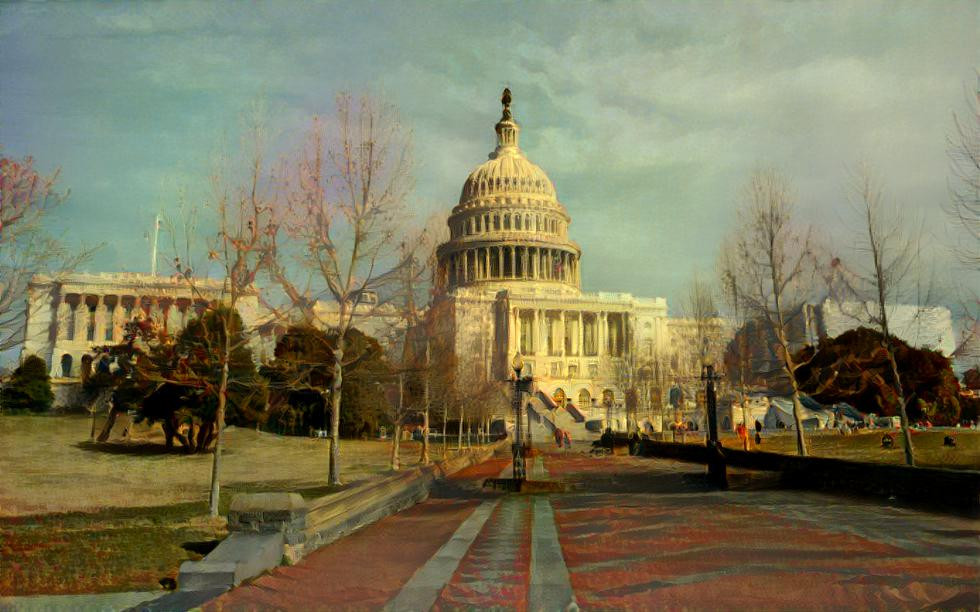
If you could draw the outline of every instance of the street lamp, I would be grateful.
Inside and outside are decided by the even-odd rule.
[[[520,352],[516,352],[511,362],[511,366],[515,375],[514,380],[513,403],[515,423],[514,436],[514,442],[512,446],[513,462],[513,480],[518,481],[524,481],[526,476],[525,461],[523,450],[522,419],[521,420],[522,382],[521,375],[524,368],[524,360]]]
[[[708,421],[708,428],[707,445],[710,449],[709,458],[709,473],[716,482],[723,488],[727,488],[727,477],[724,457],[718,437],[716,405],[715,383],[721,379],[720,375],[716,374],[712,365],[702,365],[701,380],[706,383],[705,396]]]

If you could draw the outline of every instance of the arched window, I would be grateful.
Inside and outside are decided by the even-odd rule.
[[[61,364],[62,377],[67,378],[71,376],[72,365],[73,359],[71,355],[66,353],[61,358],[60,364]]]
[[[503,224],[504,222],[504,230],[510,230],[510,216],[509,214],[505,214]]]
[[[499,231],[501,228],[501,224],[500,215],[495,213],[493,217],[494,221],[494,230]]]
[[[517,230],[521,230],[522,226],[522,219],[521,215],[515,215],[514,218],[514,229]]]

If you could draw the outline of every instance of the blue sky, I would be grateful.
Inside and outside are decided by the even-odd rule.
[[[57,225],[73,239],[108,242],[89,269],[148,271],[149,259],[145,236],[156,210],[173,208],[181,190],[190,201],[204,196],[213,155],[239,134],[241,113],[258,98],[265,101],[277,151],[294,150],[311,115],[329,113],[338,90],[375,91],[397,105],[414,138],[416,189],[409,206],[419,218],[455,206],[464,177],[491,151],[501,88],[514,90],[514,115],[523,125],[521,148],[551,176],[573,220],[570,231],[583,248],[584,288],[667,297],[674,311],[693,272],[712,276],[717,243],[734,222],[737,190],[756,166],[772,165],[784,171],[796,185],[801,219],[821,225],[829,236],[841,234],[848,168],[863,159],[877,170],[892,197],[942,242],[948,231],[939,206],[948,200],[946,144],[954,112],[966,113],[978,63],[978,2],[832,2],[828,3],[450,2],[162,2],[7,3],[0,6],[0,140],[5,155],[33,155],[42,169],[62,168],[62,183],[73,194]]]

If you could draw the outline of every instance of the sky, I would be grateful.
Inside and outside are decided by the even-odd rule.
[[[947,144],[955,113],[969,114],[980,57],[980,3],[974,2],[430,2],[159,2],[3,3],[0,9],[0,143],[6,156],[31,155],[45,172],[57,168],[72,197],[54,223],[70,242],[107,243],[87,266],[90,271],[149,271],[148,233],[156,211],[173,212],[181,192],[190,202],[204,197],[215,154],[241,131],[241,114],[261,99],[277,151],[295,150],[312,115],[331,113],[338,91],[372,92],[395,104],[413,137],[416,187],[408,206],[418,220],[456,205],[465,176],[492,151],[501,89],[511,87],[524,152],[548,173],[571,216],[570,236],[581,245],[583,289],[666,297],[675,315],[694,274],[713,279],[718,244],[735,223],[739,190],[756,168],[774,166],[793,182],[801,222],[816,224],[831,240],[847,240],[847,173],[860,161],[875,169],[890,198],[940,243],[949,243],[949,224],[940,207],[949,200]]]

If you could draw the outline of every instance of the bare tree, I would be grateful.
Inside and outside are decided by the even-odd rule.
[[[715,341],[719,330],[718,311],[711,286],[696,274],[688,286],[686,298],[684,304],[685,315],[694,322],[694,351],[697,357],[699,368],[707,364],[713,341]]]
[[[725,302],[729,309],[729,318],[736,332],[725,352],[726,371],[731,384],[739,389],[739,400],[742,408],[743,422],[748,427],[747,400],[747,383],[751,368],[751,350],[748,330],[744,328],[747,322],[739,291],[736,262],[737,258],[736,245],[730,239],[722,245],[719,255],[718,269]]]
[[[419,463],[424,465],[430,463],[429,448],[430,392],[433,363],[431,356],[431,331],[420,303],[424,303],[434,274],[436,243],[445,224],[442,218],[433,218],[418,232],[402,242],[399,255],[403,264],[399,270],[399,283],[392,289],[393,297],[389,300],[399,313],[396,328],[393,332],[393,361],[399,364],[399,401],[390,415],[397,428],[413,413],[422,415],[422,442]],[[408,404],[405,403],[404,379],[407,374],[410,378],[412,390]],[[397,456],[393,456],[393,461],[397,461]]]
[[[45,231],[45,220],[66,202],[69,193],[57,190],[58,170],[45,177],[35,169],[33,159],[29,157],[19,160],[0,156],[0,352],[19,346],[25,340],[27,316],[30,303],[27,295],[28,285],[33,277],[42,272],[56,277],[71,271],[91,257],[97,248],[84,248],[73,251]]]
[[[920,237],[911,230],[898,209],[885,203],[883,190],[869,169],[861,164],[853,174],[852,196],[850,200],[859,227],[853,247],[856,253],[851,262],[845,263],[843,257],[835,259],[833,281],[836,285],[831,292],[839,301],[841,311],[862,323],[876,328],[882,335],[882,349],[886,352],[891,371],[891,385],[897,397],[905,446],[905,457],[907,465],[915,465],[914,451],[908,423],[907,404],[913,398],[905,396],[895,355],[894,334],[891,324],[889,307],[908,302],[919,304],[929,298],[923,295],[922,278],[919,272],[920,258]]]
[[[978,76],[978,87],[967,114],[962,117],[954,113],[953,117],[954,129],[952,134],[947,137],[947,152],[950,163],[951,182],[950,189],[951,200],[946,207],[946,212],[963,233],[962,241],[957,244],[957,254],[962,262],[972,270],[980,269],[980,76]]]
[[[275,230],[274,206],[275,194],[271,191],[270,180],[264,162],[265,138],[261,121],[253,117],[244,140],[245,149],[251,156],[245,160],[247,169],[240,181],[235,179],[236,170],[228,165],[229,160],[223,159],[211,176],[212,198],[204,204],[216,217],[218,232],[209,245],[208,258],[216,266],[223,285],[220,304],[207,299],[209,309],[218,317],[222,330],[221,346],[217,347],[221,364],[215,422],[216,431],[212,466],[209,504],[211,516],[218,516],[220,492],[220,472],[222,456],[222,440],[229,385],[229,362],[233,353],[240,347],[233,341],[235,320],[240,299],[255,291],[255,283],[259,272],[267,267],[271,252],[270,233]],[[183,261],[175,254],[174,266],[198,297],[205,298],[188,263]],[[249,342],[249,333],[244,333],[241,343]],[[187,227],[193,228],[193,221],[185,220]]]
[[[331,408],[329,474],[330,484],[340,484],[340,413],[345,361],[345,340],[356,315],[365,316],[386,302],[385,289],[397,281],[402,267],[408,263],[401,259],[396,238],[403,202],[412,187],[409,150],[410,139],[390,105],[378,103],[365,96],[355,100],[348,93],[337,97],[335,130],[327,140],[322,123],[315,117],[309,137],[309,144],[288,172],[285,202],[272,237],[275,255],[268,269],[272,277],[284,293],[295,316],[318,327],[335,328],[337,343],[330,348],[335,359],[331,388],[323,393]],[[337,306],[325,313],[315,306],[322,297]]]
[[[944,207],[947,214],[960,231],[954,238],[956,255],[965,268],[968,278],[975,278],[980,266],[980,75],[978,75],[978,85],[973,97],[969,102],[969,110],[962,117],[953,113],[954,130],[947,138],[947,154],[949,158],[951,179],[950,188],[950,200]],[[961,311],[966,320],[966,329],[955,354],[967,353],[980,329],[980,296],[977,292],[976,282],[958,283],[960,290]]]
[[[800,316],[809,295],[813,273],[810,231],[798,231],[793,222],[793,203],[790,186],[784,178],[773,170],[763,170],[755,173],[742,191],[742,205],[738,214],[740,221],[731,238],[733,246],[729,275],[746,315],[760,320],[766,327],[774,342],[773,352],[792,390],[793,410],[799,455],[808,455],[802,424],[802,407],[795,373],[799,365],[794,362],[791,341],[793,320]]]

